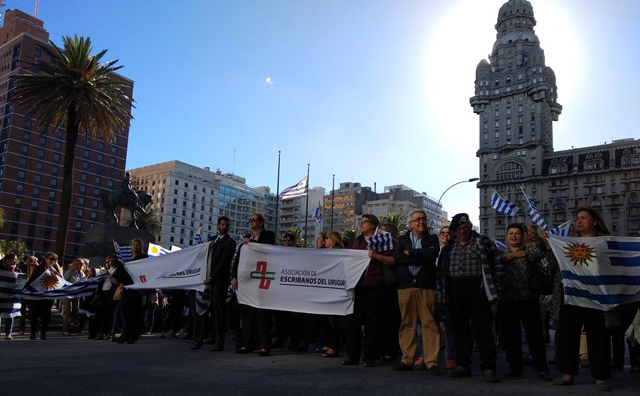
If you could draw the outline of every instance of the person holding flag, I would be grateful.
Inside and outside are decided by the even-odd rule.
[[[348,245],[348,249],[369,250],[369,256],[371,260],[367,269],[361,277],[355,288],[354,312],[347,316],[347,359],[342,361],[342,365],[359,365],[362,346],[362,325],[365,330],[363,367],[373,367],[379,352],[379,334],[384,312],[380,312],[380,308],[383,304],[384,292],[384,265],[390,265],[394,263],[391,239],[388,233],[378,234],[379,220],[374,214],[363,214],[360,223],[360,235]]]
[[[587,342],[589,353],[589,362],[591,374],[596,380],[596,385],[601,392],[610,390],[606,382],[611,376],[611,344],[608,340],[605,322],[604,311],[565,303],[561,305],[557,333],[558,348],[557,363],[557,368],[564,376],[553,380],[553,385],[564,386],[574,384],[574,377],[578,372],[580,336],[583,325],[587,336]],[[575,225],[580,238],[589,238],[610,235],[609,230],[598,212],[589,206],[577,207]],[[543,232],[543,237],[548,237],[547,233]]]
[[[54,300],[34,300],[30,302],[31,316],[31,328],[30,339],[34,341],[39,327],[41,340],[46,340],[47,327],[51,316],[51,310]],[[55,278],[57,283],[57,277],[61,277],[61,268],[58,264],[58,255],[52,252],[45,254],[45,259],[35,269],[27,281],[25,286],[32,284],[46,272],[52,273],[53,276],[48,277],[44,277],[40,280],[44,287],[50,287],[46,280]]]

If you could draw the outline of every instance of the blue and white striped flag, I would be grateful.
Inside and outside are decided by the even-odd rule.
[[[172,251],[162,247],[162,246],[151,243],[150,244],[149,242],[147,255],[150,257],[154,257],[171,253]]]
[[[500,193],[494,189],[492,195],[491,200],[491,204],[492,208],[501,213],[504,213],[508,215],[513,216],[521,209],[505,197]]]
[[[541,212],[539,210],[535,204],[535,201],[526,194],[524,190],[521,185],[521,190],[529,206],[528,212],[531,219],[533,223],[539,226],[544,229],[546,229],[546,223]]]
[[[565,237],[568,236],[571,224],[572,224],[572,220],[569,220],[553,228],[549,233],[556,235]]]
[[[318,202],[318,206],[314,209],[313,217],[315,218],[316,222],[321,223],[323,218],[322,210],[320,202]]]
[[[284,200],[285,199],[290,199],[305,196],[307,190],[308,178],[305,176],[300,182],[283,190],[280,195],[280,199]]]
[[[385,231],[377,230],[373,236],[369,238],[368,245],[367,243],[368,250],[373,250],[379,252],[383,252],[388,251],[393,249],[393,244],[391,234]]]
[[[573,238],[550,235],[548,239],[554,254],[560,266],[564,289],[565,303],[574,305],[602,310],[609,310],[621,304],[640,301],[640,239],[627,237],[611,237]]]
[[[50,270],[46,270],[37,278],[31,283],[22,289],[21,296],[24,299],[37,300],[49,300],[65,298],[75,298],[93,295],[104,275],[82,280],[76,283],[67,282],[61,275],[54,271]]]
[[[195,235],[194,242],[194,244],[201,244],[203,243],[202,234],[203,230],[202,225],[198,230]]]
[[[209,308],[211,303],[211,299],[207,289],[206,288],[204,292],[200,291],[196,291],[196,312],[198,315],[202,315],[206,313]],[[195,236],[194,240],[194,244],[196,245],[204,243],[202,236],[203,229],[204,228],[200,227]]]
[[[20,311],[22,306],[19,294],[26,281],[24,274],[20,274],[13,271],[4,270],[0,270],[0,318],[13,318],[21,315]]]
[[[114,248],[118,259],[124,263],[126,263],[132,260],[132,256],[131,247],[129,246],[119,246],[116,241],[113,241]]]
[[[508,246],[500,241],[496,240],[494,242],[495,246],[499,249],[504,248],[506,249],[507,247]]]

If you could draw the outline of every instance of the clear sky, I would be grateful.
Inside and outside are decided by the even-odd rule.
[[[119,59],[124,66],[122,74],[135,81],[134,94],[137,105],[131,125],[127,169],[175,159],[244,176],[250,186],[267,185],[276,190],[278,149],[282,151],[281,189],[298,182],[306,173],[306,163],[311,163],[311,185],[331,189],[332,173],[338,182],[355,181],[382,190],[385,185],[403,184],[437,198],[447,187],[458,181],[478,176],[478,119],[469,105],[478,62],[489,55],[496,36],[495,25],[502,0],[334,0],[134,1],[40,0],[39,16],[54,42],[61,44],[61,35],[76,34],[91,37],[95,50],[108,49],[106,60]],[[537,24],[535,28],[548,63],[557,74],[558,100],[565,108],[554,128],[555,150],[600,144],[625,137],[640,138],[640,26],[640,0],[531,0]],[[455,186],[442,200],[450,216],[463,210],[478,218],[478,195],[473,183]],[[34,0],[7,0],[8,6],[32,13]]]

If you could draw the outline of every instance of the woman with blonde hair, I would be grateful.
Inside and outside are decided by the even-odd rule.
[[[63,323],[62,336],[67,336],[69,333],[70,321],[77,316],[79,299],[77,298],[71,299],[67,298],[62,301],[62,309]],[[68,268],[64,273],[64,279],[71,283],[77,283],[78,281],[86,279],[85,271],[88,260],[81,258],[76,258],[71,263]]]

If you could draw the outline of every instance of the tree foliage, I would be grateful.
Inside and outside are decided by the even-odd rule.
[[[156,236],[161,232],[162,227],[156,212],[152,209],[147,209],[146,213],[142,212],[138,212],[135,221],[139,229],[147,231]],[[134,220],[133,218],[129,218],[126,225],[130,227],[133,226]]]
[[[18,258],[18,260],[22,260],[24,256],[27,252],[27,247],[25,243],[18,239],[19,240],[0,240],[0,248],[3,256],[10,253],[15,253]]]
[[[407,224],[407,214],[400,212],[393,212],[395,213],[388,212],[386,216],[381,216],[379,219],[381,225],[388,224],[392,224],[397,227],[400,236],[401,235],[407,232],[409,228]]]

